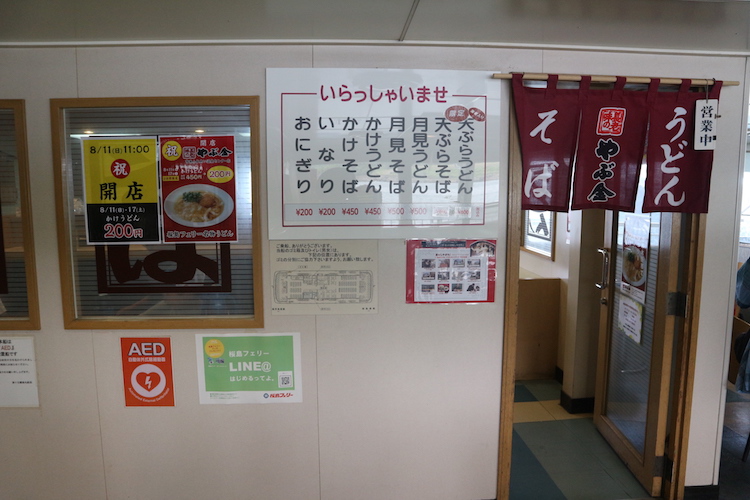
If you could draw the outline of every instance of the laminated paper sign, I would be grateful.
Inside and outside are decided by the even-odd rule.
[[[289,333],[285,334],[258,334],[252,335],[230,334],[210,335],[196,334],[196,342],[199,382],[199,396],[201,404],[228,404],[302,402],[300,343],[300,333]]]
[[[406,299],[407,303],[447,303],[470,302],[493,302],[495,293],[496,255],[496,240],[467,240],[449,239],[447,240],[411,240],[407,242],[407,274]]]

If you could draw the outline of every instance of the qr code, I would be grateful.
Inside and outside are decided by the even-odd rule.
[[[293,372],[289,371],[282,372],[278,372],[278,388],[292,388],[294,385],[293,376]]]

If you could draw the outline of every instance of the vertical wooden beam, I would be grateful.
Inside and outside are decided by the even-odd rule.
[[[497,497],[498,500],[508,500],[510,493],[510,481],[513,428],[513,410],[515,379],[518,304],[519,259],[520,255],[522,219],[521,202],[521,161],[520,146],[515,116],[515,111],[511,102],[509,106],[510,123],[509,130],[508,185],[508,199],[506,233],[506,263],[505,304],[503,332],[502,380],[500,418]]]

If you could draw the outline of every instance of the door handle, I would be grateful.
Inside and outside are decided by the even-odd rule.
[[[608,287],[609,272],[610,258],[609,249],[603,248],[598,248],[597,250],[602,256],[602,272],[601,281],[595,284],[597,288],[602,290]]]

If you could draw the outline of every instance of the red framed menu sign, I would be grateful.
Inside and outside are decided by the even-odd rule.
[[[407,240],[407,267],[406,303],[447,303],[470,302],[494,302],[495,296],[496,268],[496,240],[439,239],[441,240]]]
[[[185,137],[160,137],[160,173],[162,184],[161,196],[164,209],[163,228],[163,242],[237,242],[237,220],[235,208],[235,189],[236,181],[234,136],[190,136]]]

